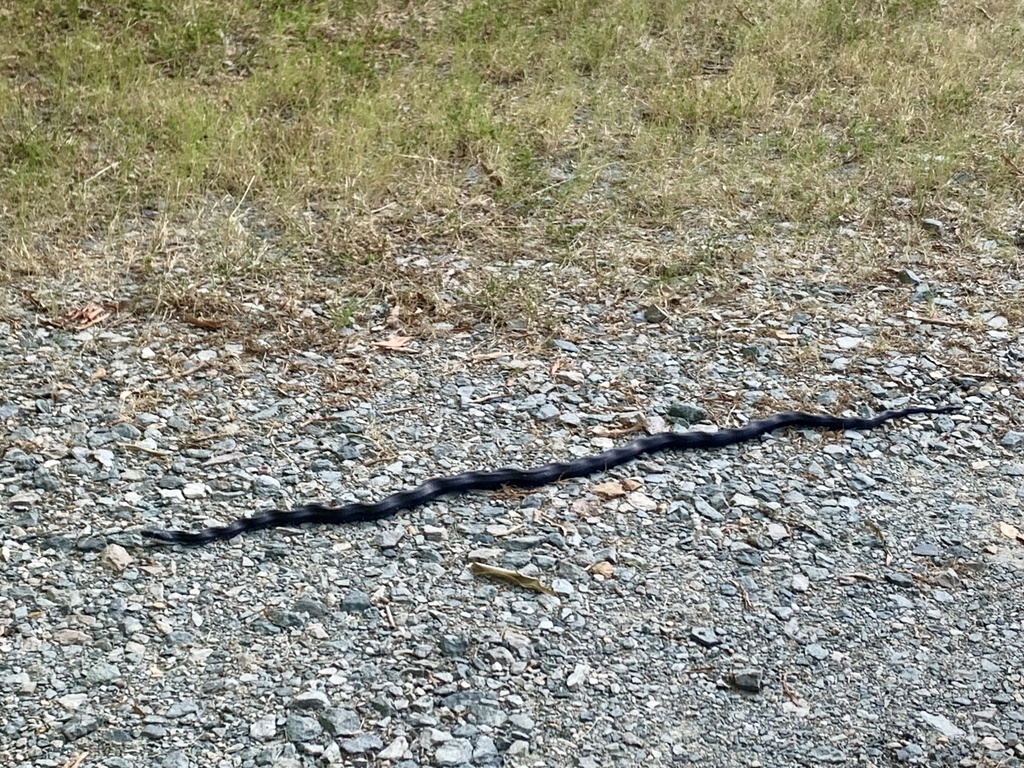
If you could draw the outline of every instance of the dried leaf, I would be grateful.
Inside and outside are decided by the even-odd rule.
[[[69,310],[62,317],[64,327],[73,327],[78,330],[83,330],[99,323],[111,316],[111,312],[101,305],[94,302],[91,302],[80,307]]]
[[[612,563],[605,561],[601,561],[593,564],[588,568],[588,571],[593,574],[601,576],[605,578],[611,578],[614,574],[615,569]]]
[[[625,496],[628,492],[621,482],[617,481],[610,481],[593,486],[592,491],[597,495],[606,498],[617,498]]]
[[[220,320],[212,318],[206,318],[190,315],[186,315],[183,320],[188,324],[200,328],[208,330],[216,330],[221,328],[224,323]]]
[[[413,338],[394,334],[383,340],[373,342],[374,346],[395,351],[410,351],[405,349],[406,346]]]
[[[537,592],[554,596],[555,592],[549,587],[543,584],[536,578],[524,575],[515,571],[488,565],[478,562],[472,562],[469,567],[470,572],[479,576],[485,576],[497,579]]]

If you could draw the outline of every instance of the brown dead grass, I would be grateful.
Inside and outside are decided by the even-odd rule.
[[[225,324],[255,338],[285,324],[331,335],[395,318],[421,329],[481,323],[551,333],[559,326],[550,289],[581,302],[631,300],[692,305],[729,288],[742,272],[816,281],[878,283],[905,266],[939,279],[989,286],[983,300],[1020,313],[1020,299],[999,287],[1021,279],[1024,146],[1024,22],[1013,0],[973,4],[910,0],[882,4],[857,0],[762,2],[505,2],[355,3],[183,0],[88,6],[36,0],[0,10],[11,43],[0,61],[0,282],[59,307],[71,291],[118,299],[132,309]],[[921,225],[926,217],[944,222],[939,239]]]

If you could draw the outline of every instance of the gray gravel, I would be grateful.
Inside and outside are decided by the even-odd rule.
[[[63,766],[79,755],[84,766],[390,766],[828,765],[1017,766],[1024,761],[1023,545],[1010,526],[1024,529],[1024,393],[1021,386],[1024,330],[995,315],[973,317],[955,303],[956,289],[934,286],[956,326],[921,323],[891,309],[918,300],[915,285],[869,289],[751,282],[741,305],[676,316],[669,308],[576,306],[551,296],[564,336],[541,349],[487,331],[446,328],[395,353],[373,346],[391,331],[367,327],[334,352],[288,349],[254,357],[239,343],[186,327],[127,319],[73,332],[54,328],[27,306],[11,303],[0,322],[0,766]],[[198,550],[143,545],[142,527],[198,527],[262,508],[326,499],[371,500],[436,475],[592,454],[645,429],[656,431],[696,421],[728,427],[778,410],[898,407],[908,402],[963,403],[964,414],[902,421],[871,433],[790,432],[724,451],[654,456],[602,476],[523,493],[474,494],[408,512],[380,524],[265,532]],[[470,573],[473,561],[518,570],[551,588],[547,595]]]

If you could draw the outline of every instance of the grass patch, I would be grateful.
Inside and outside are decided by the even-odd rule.
[[[857,257],[852,271],[867,269],[862,243],[848,247],[837,232],[852,228],[927,259],[927,235],[911,224],[924,216],[955,220],[961,243],[992,239],[1003,262],[1020,258],[1011,230],[1022,208],[1024,28],[1015,0],[953,5],[930,0],[793,0],[737,3],[568,0],[302,3],[264,0],[138,0],[117,5],[35,0],[0,9],[7,51],[0,59],[0,282],[58,285],[70,278],[107,293],[131,290],[138,305],[185,312],[184,297],[206,296],[223,314],[246,297],[333,275],[338,284],[325,316],[334,327],[356,324],[382,302],[425,321],[522,323],[548,329],[557,320],[543,310],[549,284],[590,299],[627,273],[630,293],[659,292],[699,275],[718,275],[777,248],[782,224],[791,257],[826,252]],[[633,243],[673,234],[638,260]]]

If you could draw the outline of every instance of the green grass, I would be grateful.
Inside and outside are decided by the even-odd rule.
[[[340,293],[330,298],[328,326],[356,324],[377,301],[402,306],[408,318],[501,324],[516,317],[543,329],[556,321],[542,307],[554,264],[575,277],[555,282],[563,292],[592,296],[622,279],[633,293],[660,291],[698,275],[723,276],[738,263],[779,248],[778,224],[787,224],[786,257],[850,247],[852,274],[875,269],[861,242],[848,245],[835,232],[852,224],[874,242],[895,238],[911,251],[927,239],[907,221],[955,211],[962,240],[983,236],[998,241],[1003,260],[1017,259],[1009,228],[1021,202],[1024,141],[1020,96],[1024,91],[1024,23],[1015,0],[970,4],[924,1],[790,0],[774,2],[538,0],[477,2],[273,2],[254,0],[141,0],[119,4],[25,0],[0,10],[5,39],[0,90],[0,283],[60,286],[70,279],[114,295],[130,284],[137,307],[226,314],[243,297],[278,290],[291,281],[300,296],[313,275],[337,277]],[[636,256],[635,244],[656,233],[677,233],[676,245]],[[463,264],[455,277],[442,256],[454,253]]]

